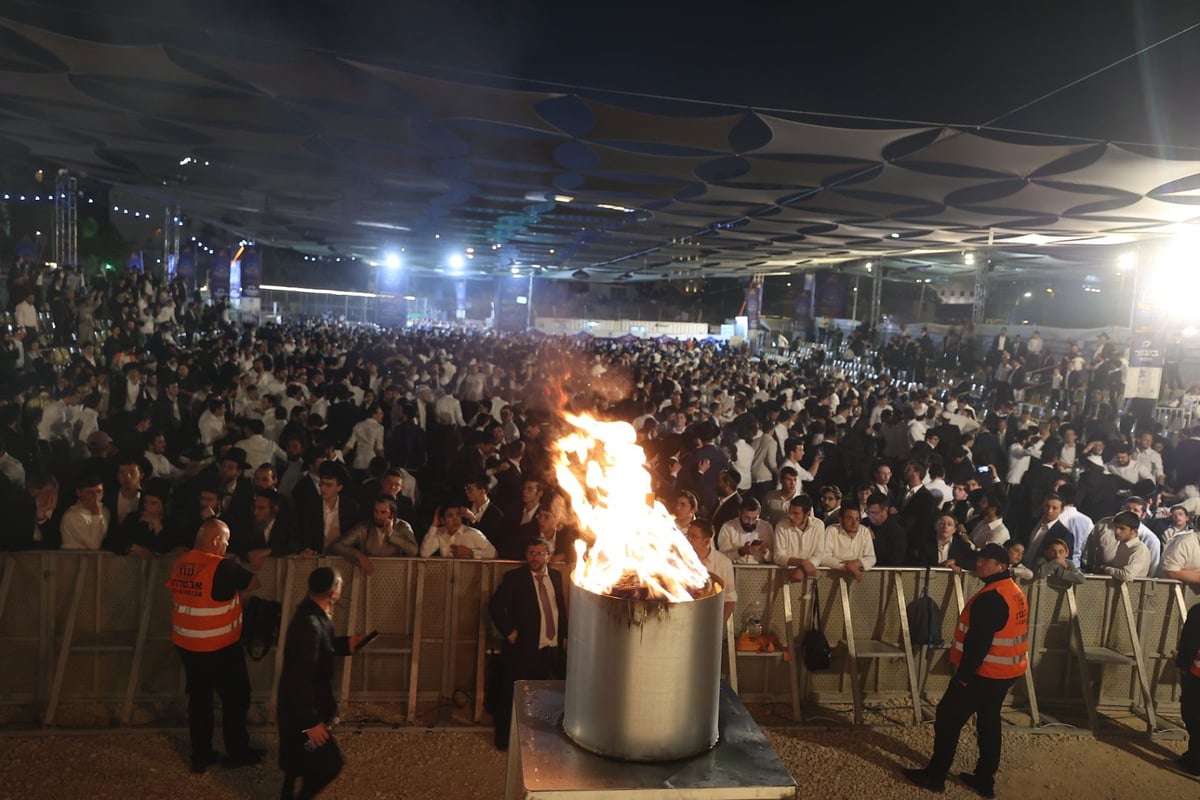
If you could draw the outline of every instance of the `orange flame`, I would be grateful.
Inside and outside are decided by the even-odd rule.
[[[559,484],[570,497],[585,538],[592,542],[577,541],[578,559],[571,577],[577,586],[597,594],[612,594],[615,587],[639,586],[649,597],[677,602],[690,601],[708,585],[708,571],[665,507],[654,499],[643,450],[636,443],[635,430],[626,422],[602,422],[588,415],[565,414],[565,422],[574,429],[556,442],[556,473]]]

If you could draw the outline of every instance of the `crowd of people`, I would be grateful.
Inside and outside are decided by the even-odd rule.
[[[559,674],[566,631],[562,584],[546,580],[548,563],[573,561],[582,531],[554,474],[554,443],[566,429],[564,410],[631,423],[655,491],[708,568],[730,588],[724,614],[734,611],[733,564],[776,564],[799,581],[827,567],[854,581],[876,566],[937,566],[970,571],[981,558],[1009,563],[1016,579],[1079,582],[1087,572],[1120,580],[1165,576],[1200,591],[1200,427],[1172,436],[1118,411],[1110,386],[1077,404],[1054,392],[1042,395],[1037,417],[1012,375],[1026,361],[1057,363],[1041,342],[1010,341],[1004,331],[977,356],[913,369],[933,347],[929,336],[893,338],[874,348],[870,335],[855,334],[845,353],[819,342],[780,360],[759,359],[743,348],[712,342],[551,337],[446,327],[395,329],[325,323],[238,325],[222,307],[202,306],[179,287],[135,272],[85,287],[79,274],[44,271],[9,278],[12,325],[0,358],[0,500],[10,517],[0,533],[0,550],[106,550],[140,559],[182,550],[204,571],[233,554],[241,565],[213,574],[200,599],[179,604],[195,581],[175,570],[176,630],[186,666],[209,674],[213,613],[241,619],[234,597],[270,559],[301,553],[334,555],[367,575],[380,556],[524,560],[493,599],[490,611],[505,638],[513,678]],[[234,766],[260,758],[237,729],[245,680],[213,688],[236,699],[226,743]],[[192,712],[194,771],[211,764],[211,689]],[[1103,373],[1115,355],[1104,337],[1087,360],[1073,344],[1061,363]],[[312,596],[332,603],[334,579],[325,575]],[[311,745],[319,747],[327,733],[300,719]],[[507,746],[507,725],[497,724],[497,745]]]
[[[1103,400],[1078,413],[1033,415],[1011,392],[995,390],[995,371],[1029,346],[998,335],[969,371],[942,373],[938,383],[896,382],[888,367],[889,351],[910,351],[904,341],[862,352],[863,369],[850,373],[820,345],[787,362],[760,360],[737,348],[710,343],[552,338],[448,328],[394,330],[326,324],[238,326],[193,301],[179,288],[135,272],[86,288],[67,275],[48,273],[9,284],[52,330],[15,325],[3,365],[1,498],[14,511],[0,547],[102,550],[145,557],[190,545],[201,522],[217,516],[231,528],[230,550],[255,570],[268,558],[298,553],[335,553],[366,572],[375,556],[523,558],[527,540],[543,538],[557,561],[571,561],[579,531],[553,475],[552,452],[564,408],[632,423],[660,500],[675,512],[682,532],[694,518],[710,521],[717,550],[736,563],[773,563],[809,574],[820,565],[858,573],[875,565],[970,567],[972,553],[990,542],[1011,547],[1030,576],[1085,571],[1125,578],[1166,576],[1200,587],[1200,543],[1190,529],[1200,506],[1200,430],[1174,439],[1120,416]],[[90,327],[52,310],[55,292],[95,299]],[[1112,346],[1102,337],[1095,349],[1097,364],[1110,359]],[[1039,341],[1035,358],[1052,361]]]

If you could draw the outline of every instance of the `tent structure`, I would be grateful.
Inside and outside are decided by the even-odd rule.
[[[515,266],[568,277],[580,270],[599,280],[785,273],[873,259],[942,276],[971,270],[964,255],[988,247],[997,271],[1086,268],[1100,258],[1095,247],[1162,240],[1200,221],[1200,158],[1109,142],[1055,139],[1003,131],[892,123],[838,125],[826,118],[669,103],[657,108],[616,95],[456,82],[311,51],[280,60],[233,59],[165,44],[123,45],[80,39],[0,18],[0,158],[65,169],[114,186],[124,204],[158,216],[168,203],[237,237],[317,256],[353,256],[374,261],[403,247],[406,267],[436,272],[461,262],[464,274],[506,274]]]

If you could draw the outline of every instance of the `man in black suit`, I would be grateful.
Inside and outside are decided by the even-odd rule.
[[[316,553],[323,553],[328,545],[334,542],[361,520],[360,508],[345,489],[349,481],[349,472],[341,462],[324,461],[318,469],[320,502],[316,507],[307,509],[301,519],[301,536],[304,548]]]
[[[313,798],[337,776],[344,764],[341,753],[330,731],[337,720],[337,704],[333,690],[334,656],[350,656],[360,647],[363,637],[335,637],[331,610],[341,595],[342,578],[334,568],[318,567],[308,577],[308,595],[299,605],[288,627],[278,697],[279,763],[285,774],[281,798]],[[296,780],[301,779],[300,794],[295,794]]]
[[[712,516],[713,529],[718,530],[727,522],[738,517],[741,508],[742,498],[737,488],[741,480],[741,476],[736,469],[729,467],[721,472],[717,481],[718,500]]]
[[[466,523],[478,530],[500,551],[507,538],[508,526],[503,511],[488,498],[487,491],[487,481],[483,478],[472,478],[466,482],[464,489],[467,503],[463,508],[463,518]]]
[[[938,504],[936,499],[923,484],[926,471],[925,465],[911,460],[905,465],[903,473],[906,487],[898,502],[898,522],[904,533],[907,545],[904,564],[912,566],[931,566],[935,564],[937,546],[934,525],[938,511]]]
[[[697,497],[700,507],[705,509],[714,507],[719,498],[717,480],[724,469],[729,466],[729,459],[725,451],[715,445],[715,441],[720,434],[718,426],[712,420],[695,425],[695,434],[702,442],[701,447],[683,456],[677,488],[681,490],[690,490]]]
[[[557,679],[565,677],[565,653],[567,641],[567,617],[564,586],[561,573],[548,569],[550,547],[544,539],[534,539],[528,543],[525,552],[526,565],[507,573],[489,601],[489,615],[503,638],[501,653],[497,667],[500,671],[499,687],[490,706],[495,724],[495,744],[500,751],[508,748],[514,681]]]

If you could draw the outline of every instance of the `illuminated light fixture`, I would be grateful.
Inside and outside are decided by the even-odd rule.
[[[896,239],[900,238],[900,233],[896,232],[894,232],[890,234],[890,238]]]
[[[474,254],[475,250],[475,248],[471,247],[467,247],[464,251],[468,254]]]
[[[193,158],[189,156],[182,159],[179,163],[180,166],[185,166],[193,162]]]
[[[474,259],[474,257],[475,257],[473,253],[468,253],[466,257],[468,258],[466,259]]]
[[[519,275],[520,271],[518,267],[515,266],[510,269],[512,275],[515,276]]]
[[[573,202],[574,198],[573,196],[564,195],[560,194],[557,194],[552,197],[556,202],[566,204]]]
[[[435,234],[434,238],[436,239],[440,239],[440,234]]]
[[[872,262],[866,262],[865,267],[866,271],[869,273],[873,272],[873,266]]]
[[[517,296],[515,300],[516,304],[520,305],[524,305],[528,304],[528,300],[527,296]]]
[[[555,254],[555,249],[552,248],[548,251],[551,255]]]
[[[260,288],[264,290],[290,292],[305,294],[309,294],[350,297],[375,298],[388,296],[374,293],[304,287],[273,285],[263,284]]]
[[[389,269],[398,269],[401,265],[401,260],[398,253],[390,252],[386,254],[384,262],[385,266]]]
[[[449,256],[447,262],[450,267],[455,270],[462,269],[464,265],[464,260],[461,254],[454,253]]]
[[[964,256],[964,263],[968,266],[973,266],[975,263],[975,255],[971,252],[967,252]]]
[[[597,204],[596,207],[600,209],[615,211],[625,213],[633,213],[635,209],[625,207],[617,205],[607,204]]]
[[[534,269],[542,269],[542,265],[538,264],[533,264],[530,266]]]
[[[407,301],[414,301],[416,300],[416,296],[412,295],[405,295],[403,299]]]
[[[1023,294],[1024,299],[1025,298],[1032,298],[1032,292],[1028,292],[1028,291]]]
[[[1137,255],[1133,252],[1125,252],[1118,257],[1117,264],[1117,269],[1120,271],[1126,271],[1137,266]]]

